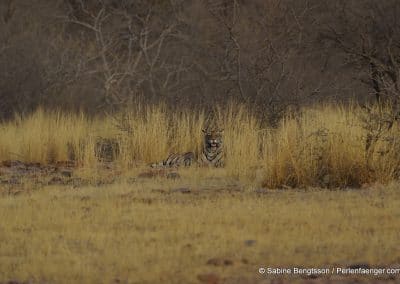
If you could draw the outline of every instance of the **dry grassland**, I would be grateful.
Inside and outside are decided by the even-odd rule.
[[[270,191],[259,193],[252,191],[235,191],[233,185],[212,174],[202,177],[203,183],[193,182],[189,171],[178,181],[140,179],[133,184],[122,183],[101,187],[49,187],[27,194],[0,197],[0,280],[31,280],[48,283],[113,283],[118,280],[122,283],[200,283],[201,275],[212,273],[220,279],[219,283],[257,283],[263,279],[257,272],[259,267],[324,267],[345,266],[357,263],[366,263],[374,267],[395,265],[400,262],[398,243],[400,236],[400,194],[397,184],[369,189],[343,191],[297,190]],[[183,187],[189,191],[176,190]]]
[[[161,160],[172,152],[201,151],[201,130],[207,117],[206,112],[172,114],[164,106],[146,107],[138,106],[136,110],[110,117],[89,118],[82,114],[77,115],[39,110],[30,116],[20,117],[0,125],[0,161],[11,160],[49,164],[70,159],[71,150],[78,166],[69,178],[87,181],[79,184],[48,185],[45,175],[37,178],[44,182],[33,181],[32,177],[21,178],[21,182],[9,183],[5,173],[0,173],[0,282],[11,280],[45,283],[262,283],[267,278],[258,274],[258,267],[322,267],[347,266],[358,262],[372,266],[398,266],[400,259],[398,244],[400,236],[400,194],[398,182],[399,158],[399,126],[386,127],[358,106],[323,106],[305,109],[285,117],[277,128],[270,128],[247,109],[232,104],[223,111],[219,108],[215,111],[217,124],[224,129],[226,167],[222,169],[193,168],[176,170],[178,178],[170,179],[164,174],[148,175],[148,163]],[[98,163],[95,149],[98,137],[118,139],[120,154],[110,168]],[[374,109],[378,117],[384,110]]]

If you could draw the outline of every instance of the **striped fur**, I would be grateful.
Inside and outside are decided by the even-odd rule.
[[[204,134],[204,139],[203,150],[201,154],[201,158],[199,159],[202,165],[206,166],[223,167],[223,149],[222,130],[210,131],[203,130]]]
[[[194,164],[197,164],[201,166],[206,166],[223,167],[223,149],[222,130],[203,130],[204,135],[203,148],[202,152],[199,157],[196,158],[194,152],[189,152],[182,154],[173,154],[169,155],[167,159],[158,163],[151,164],[151,167],[156,168],[165,167],[171,167],[190,166]]]
[[[186,166],[190,166],[194,163],[195,159],[195,156],[193,152],[186,152],[188,153],[180,154],[173,154],[169,155],[167,159],[159,163],[152,164],[151,167],[155,168],[158,167],[173,167]]]

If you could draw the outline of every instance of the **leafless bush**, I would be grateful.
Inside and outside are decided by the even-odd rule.
[[[399,43],[396,19],[400,12],[395,0],[375,1],[282,0],[263,0],[245,1],[241,0],[193,1],[173,0],[169,1],[63,0],[52,1],[38,0],[27,1],[5,0],[0,3],[0,63],[3,67],[0,72],[0,111],[3,118],[15,111],[24,112],[41,105],[59,107],[82,108],[92,112],[107,111],[129,106],[139,101],[150,103],[161,101],[175,107],[206,107],[215,103],[225,104],[229,99],[244,103],[271,123],[276,123],[287,108],[295,109],[298,105],[333,99],[344,99],[355,96],[365,96],[369,92],[379,97],[397,98],[398,86]]]
[[[375,96],[377,101],[389,100],[398,104],[400,85],[399,79],[400,71],[399,67],[400,59],[400,28],[397,22],[400,14],[400,2],[391,0],[383,1],[336,1],[332,6],[333,17],[336,17],[339,21],[325,25],[325,29],[322,33],[323,37],[333,42],[335,46],[347,56],[347,63],[356,66],[359,72],[361,71],[357,77],[371,88]]]

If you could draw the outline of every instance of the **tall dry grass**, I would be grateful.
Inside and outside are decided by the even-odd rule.
[[[389,127],[385,114],[391,113],[391,106],[373,107],[368,113],[362,108],[356,105],[340,106],[336,104],[303,109],[297,116],[289,115],[283,119],[279,127],[267,135],[267,143],[265,143],[265,163],[266,175],[265,186],[276,187],[281,185],[298,186],[357,186],[376,181],[385,183],[398,178],[400,166],[400,159],[399,155],[400,145],[399,126],[396,124]],[[372,145],[367,146],[368,137],[372,138]]]
[[[396,124],[389,128],[386,124],[386,114],[390,113],[390,106],[374,108],[368,113],[358,105],[325,105],[305,108],[297,113],[290,113],[284,117],[277,128],[270,128],[256,117],[248,108],[231,103],[226,106],[215,108],[214,125],[224,129],[225,169],[228,176],[250,181],[261,179],[264,186],[274,188],[284,186],[322,186],[326,187],[343,186],[357,186],[374,181],[385,182],[398,178],[400,166],[400,155],[399,128]],[[94,167],[98,162],[96,155],[96,142],[99,137],[116,139],[120,146],[120,154],[116,163],[126,169],[162,160],[172,152],[194,151],[200,154],[202,146],[202,132],[208,117],[205,111],[191,112],[187,110],[175,112],[163,105],[155,106],[144,106],[138,105],[135,109],[113,116],[89,118],[83,114],[70,114],[40,109],[27,117],[16,116],[14,120],[2,123],[0,127],[0,160],[16,159],[31,162],[49,163],[71,158],[71,149],[80,167]]]

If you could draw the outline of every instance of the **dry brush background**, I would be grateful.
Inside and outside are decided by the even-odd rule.
[[[12,117],[14,112],[29,112],[41,106],[78,110],[83,109],[90,114],[121,109],[130,102],[157,103],[161,100],[170,106],[196,108],[232,100],[249,105],[251,111],[263,114],[263,118],[274,125],[286,110],[301,105],[330,101],[364,100],[394,98],[398,97],[399,31],[397,20],[400,8],[397,0],[339,1],[316,0],[300,1],[287,0],[249,1],[234,0],[202,1],[160,0],[144,1],[82,0],[31,1],[5,0],[0,3],[0,64],[0,113],[3,118]]]

